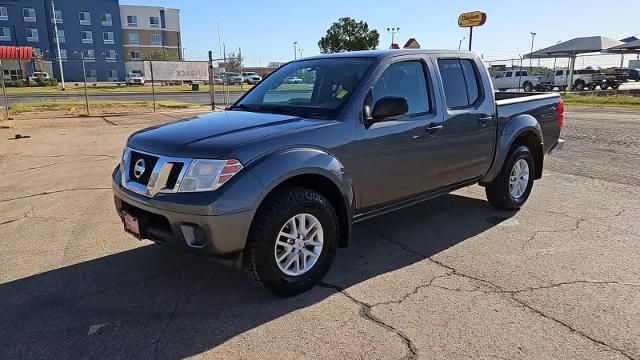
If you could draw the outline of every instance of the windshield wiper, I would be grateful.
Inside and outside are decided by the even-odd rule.
[[[245,104],[239,104],[237,105],[233,105],[229,107],[228,106],[228,110],[232,110],[237,109],[244,111],[253,111],[256,109]]]

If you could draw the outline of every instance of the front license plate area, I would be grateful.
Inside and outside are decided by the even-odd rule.
[[[134,216],[126,212],[123,212],[123,218],[124,230],[132,235],[138,239],[141,240],[140,224],[138,219]]]

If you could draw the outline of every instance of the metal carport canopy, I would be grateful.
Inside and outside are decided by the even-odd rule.
[[[614,46],[608,49],[607,48],[607,52],[620,53],[624,54],[625,53],[640,53],[640,39],[625,43],[624,43],[620,45]]]
[[[624,44],[623,42],[610,38],[602,36],[593,36],[589,37],[581,37],[572,39],[534,52],[524,55],[524,58],[545,58],[568,57],[570,61],[569,77],[567,85],[570,90],[574,79],[573,78],[576,57],[580,54],[602,52],[608,49]]]

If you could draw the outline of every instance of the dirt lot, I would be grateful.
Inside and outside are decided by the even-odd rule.
[[[528,205],[518,213],[496,211],[485,202],[483,188],[474,187],[389,215],[357,224],[352,247],[339,251],[335,265],[322,286],[295,298],[279,299],[253,286],[241,272],[204,259],[175,254],[147,241],[140,242],[125,234],[113,208],[109,179],[128,134],[142,127],[188,116],[193,110],[137,115],[37,120],[33,117],[15,121],[13,129],[0,129],[0,358],[280,358],[415,358],[640,359],[640,112],[630,110],[569,108],[562,137],[568,141],[564,152],[547,159],[545,178],[536,183]],[[12,141],[16,132],[31,137]]]

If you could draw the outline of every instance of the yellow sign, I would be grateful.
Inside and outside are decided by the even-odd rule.
[[[458,25],[461,27],[469,27],[482,26],[486,21],[486,14],[480,11],[475,11],[473,12],[469,12],[461,14],[458,19]]]

